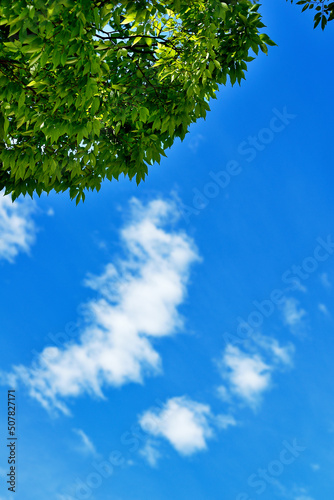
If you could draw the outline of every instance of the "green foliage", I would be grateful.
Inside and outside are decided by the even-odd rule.
[[[70,197],[80,202],[86,189],[99,190],[103,179],[117,179],[121,173],[138,182],[145,179],[149,165],[158,162],[177,137],[183,140],[191,123],[202,117],[210,110],[208,101],[214,98],[219,84],[241,82],[251,60],[250,51],[267,53],[268,45],[276,45],[261,31],[264,26],[258,11],[259,5],[249,0],[222,2],[218,0],[121,0],[1,0],[0,9],[0,188],[15,199],[17,195],[69,190]]]
[[[328,21],[334,20],[334,2],[327,3],[327,0],[301,0],[295,3],[298,5],[303,5],[302,12],[308,9],[315,9],[314,22],[314,29],[320,24],[323,31],[326,26]],[[293,3],[293,0],[290,1]]]

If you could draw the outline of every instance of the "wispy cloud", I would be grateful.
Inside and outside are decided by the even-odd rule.
[[[125,257],[115,264],[109,263],[100,276],[89,276],[85,284],[97,291],[98,297],[85,305],[89,320],[77,343],[67,343],[64,348],[46,347],[31,367],[19,365],[13,368],[14,375],[28,387],[30,395],[38,400],[47,409],[57,409],[65,413],[70,413],[64,399],[86,393],[103,399],[103,386],[121,386],[129,382],[142,383],[146,373],[160,373],[162,360],[152,344],[152,339],[173,334],[182,326],[182,320],[176,308],[184,300],[190,264],[199,258],[193,242],[186,234],[168,228],[171,221],[176,222],[177,211],[173,203],[157,199],[144,206],[134,198],[131,205],[131,218],[121,232],[121,237],[124,244]]]
[[[215,422],[217,427],[224,430],[231,426],[235,426],[237,425],[237,421],[236,420],[232,415],[227,415],[229,414],[223,415],[224,414],[220,415],[217,415],[215,418]]]
[[[188,147],[193,151],[191,152],[196,153],[201,143],[206,140],[205,139],[204,136],[200,134],[195,134],[197,135],[192,136],[188,142]]]
[[[306,311],[299,306],[299,301],[293,297],[289,297],[284,300],[281,306],[282,313],[284,322],[290,329],[291,333],[295,334],[300,333],[304,327],[304,318],[306,315]]]
[[[326,316],[330,316],[330,314],[326,305],[321,303],[318,304],[318,309]]]
[[[77,451],[78,451],[83,454],[88,455],[98,456],[98,454],[94,444],[84,431],[80,429],[73,429],[73,432],[79,436],[80,440],[80,444],[76,447]]]
[[[320,276],[320,278],[321,282],[324,287],[329,289],[332,286],[327,273],[322,273]]]
[[[13,263],[17,255],[21,252],[28,253],[35,240],[36,228],[32,215],[35,209],[35,205],[32,200],[25,200],[18,199],[13,203],[10,196],[4,196],[2,190],[0,193],[0,260],[6,260]]]
[[[148,439],[143,448],[140,450],[140,454],[144,457],[151,467],[156,467],[158,463],[158,461],[161,457],[161,454],[158,448],[159,444],[159,443],[151,439]]]
[[[207,440],[213,436],[213,431],[210,422],[212,416],[211,411],[209,406],[196,402],[184,396],[169,399],[164,405],[162,409],[155,409],[146,411],[140,418],[139,422],[144,431],[157,438],[164,438],[182,455],[188,456],[207,448]]]
[[[279,364],[289,366],[293,366],[293,357],[295,350],[294,345],[290,342],[284,346],[281,346],[275,338],[259,334],[255,334],[252,338],[255,348],[256,349],[261,349],[271,358],[271,362],[275,364],[275,365]]]
[[[55,215],[55,212],[53,208],[51,207],[47,209],[46,214],[47,216],[52,217]]]
[[[293,500],[314,500],[314,498],[309,495],[307,490],[305,488],[299,487],[295,487],[293,491],[292,496]]]

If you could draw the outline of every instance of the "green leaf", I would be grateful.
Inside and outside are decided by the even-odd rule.
[[[140,120],[145,123],[146,123],[147,119],[149,115],[149,110],[145,107],[141,107],[139,110],[139,112]]]
[[[133,46],[141,40],[142,40],[142,37],[138,36],[140,37],[136,37],[133,42],[132,45]]]
[[[25,93],[26,92],[22,91],[20,97],[18,101],[18,109],[22,108],[23,105],[25,101]]]
[[[53,67],[54,69],[57,68],[60,63],[61,57],[61,53],[58,51],[54,51],[52,58]]]
[[[95,115],[100,106],[100,101],[99,97],[94,97],[91,109],[91,114]]]
[[[134,21],[136,16],[136,13],[134,13],[129,15],[120,23],[123,24],[128,24]]]

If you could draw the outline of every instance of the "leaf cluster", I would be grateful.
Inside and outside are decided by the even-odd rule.
[[[315,12],[314,19],[314,29],[320,24],[321,28],[324,30],[328,22],[334,19],[334,2],[327,3],[327,0],[301,0],[295,3],[303,6],[302,11],[303,12],[309,9],[312,10],[313,8]],[[293,0],[290,1],[293,3]]]

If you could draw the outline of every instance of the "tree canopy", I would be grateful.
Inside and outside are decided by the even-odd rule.
[[[0,188],[15,199],[19,195],[68,190],[71,198],[84,199],[86,189],[99,190],[103,179],[117,179],[121,173],[139,182],[145,178],[149,165],[158,162],[177,137],[183,140],[191,123],[207,114],[210,99],[215,97],[220,84],[240,82],[244,79],[247,65],[260,50],[267,53],[268,45],[275,45],[264,32],[258,3],[247,0],[221,2],[217,0],[118,0],[2,0],[0,7]]]

